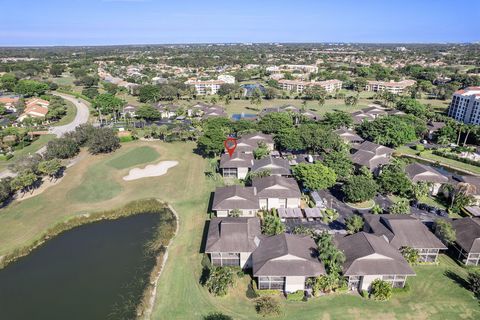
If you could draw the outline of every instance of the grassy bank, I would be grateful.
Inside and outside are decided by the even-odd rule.
[[[418,152],[414,150],[407,146],[403,146],[396,149],[396,153],[400,155],[404,155],[408,156],[419,157],[422,159],[430,161],[434,163],[438,162],[441,165],[452,168],[452,169],[460,171],[467,171],[467,173],[472,173],[476,175],[480,175],[480,167],[472,165],[451,159],[446,158],[441,156],[435,155],[429,150],[422,151],[418,156],[417,154]]]

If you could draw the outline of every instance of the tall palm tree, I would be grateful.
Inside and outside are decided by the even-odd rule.
[[[465,132],[466,126],[462,123],[458,123],[457,126],[458,137],[457,138],[457,143],[455,144],[459,145],[460,143],[461,134],[464,132]]]
[[[466,134],[463,142],[463,146],[465,146],[467,142],[469,136],[471,132],[477,131],[479,129],[475,125],[469,124],[465,126]]]

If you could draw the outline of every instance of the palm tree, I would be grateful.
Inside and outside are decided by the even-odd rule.
[[[464,139],[463,146],[467,145],[466,144],[470,133],[473,132],[477,131],[479,129],[475,125],[469,124],[464,127],[466,131],[466,134]]]
[[[457,142],[456,144],[459,145],[460,143],[461,134],[464,132],[465,132],[466,126],[462,123],[458,123],[457,126],[458,135]]]

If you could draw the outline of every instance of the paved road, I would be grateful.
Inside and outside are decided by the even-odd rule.
[[[57,93],[54,94],[57,95],[73,103],[77,110],[76,116],[72,122],[66,125],[54,127],[51,127],[49,130],[50,133],[54,134],[58,137],[63,136],[66,132],[74,131],[76,127],[87,122],[89,118],[89,109],[87,105],[83,101],[69,95]]]

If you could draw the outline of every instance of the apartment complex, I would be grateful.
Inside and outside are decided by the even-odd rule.
[[[413,80],[405,80],[397,82],[396,82],[392,80],[390,81],[368,81],[366,86],[365,89],[367,91],[379,92],[380,91],[386,91],[395,94],[400,94],[404,92],[408,87],[412,86],[417,82]]]
[[[184,83],[188,85],[194,86],[197,95],[204,95],[217,94],[218,91],[223,84],[235,84],[235,77],[228,75],[221,75],[215,80],[203,80],[205,81],[194,79],[189,79]]]
[[[319,86],[324,88],[328,93],[333,92],[338,89],[341,89],[342,85],[342,81],[334,79],[331,80],[321,81],[318,82],[314,81],[288,80],[279,80],[278,82],[282,90],[291,91],[298,93],[302,93],[307,87],[315,86]]]
[[[458,121],[468,124],[480,125],[480,87],[469,87],[464,89],[456,91],[453,95],[451,103],[448,110],[448,115]]]

